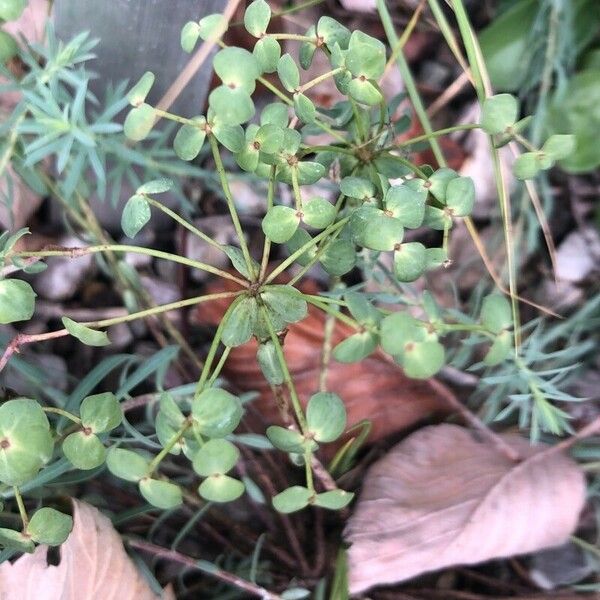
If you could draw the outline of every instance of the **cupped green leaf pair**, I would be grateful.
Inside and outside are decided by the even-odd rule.
[[[347,292],[344,297],[349,311],[354,318],[364,329],[350,336],[338,344],[333,350],[333,356],[337,361],[346,363],[357,362],[364,359],[375,351],[379,344],[379,335],[377,327],[383,316],[367,299],[364,294],[353,292]]]
[[[384,318],[380,327],[382,348],[394,357],[402,366],[407,376],[417,379],[425,379],[431,377],[441,369],[445,363],[445,349],[439,342],[435,333],[428,331],[427,325],[405,312],[398,312]]]
[[[242,169],[249,172],[254,172],[257,168],[260,162],[264,162],[280,150],[284,140],[284,130],[277,125],[270,123],[266,123],[260,126],[253,124],[249,125],[246,130],[244,142],[240,151],[235,154],[236,161]]]
[[[76,468],[83,470],[93,469],[103,464],[106,458],[106,450],[98,435],[116,428],[122,422],[123,412],[120,404],[114,394],[107,392],[86,397],[82,402],[80,408],[80,414],[82,429],[67,436],[63,442],[62,449],[65,456]]]
[[[107,452],[106,461],[107,467],[112,474],[124,480],[137,483],[140,493],[149,503],[158,508],[165,510],[175,508],[182,504],[182,492],[180,487],[176,484],[166,480],[152,478],[150,472],[150,463],[145,456],[137,452],[114,447]]]
[[[193,458],[193,469],[201,476],[205,478],[198,488],[199,494],[208,501],[219,502],[229,502],[235,500],[243,494],[245,488],[244,483],[226,474],[236,465],[240,455],[239,450],[230,442],[224,439],[213,439],[202,445]]]
[[[26,529],[26,533],[33,542],[40,544],[45,544],[51,546],[57,546],[63,543],[69,535],[73,526],[73,520],[71,516],[49,507],[42,507],[34,513],[29,522]]]
[[[302,486],[293,486],[276,495],[273,499],[273,506],[277,511],[285,514],[296,512],[305,508],[310,505],[331,510],[340,510],[348,505],[354,497],[353,493],[338,489],[316,494]]]
[[[213,67],[222,84],[213,90],[209,97],[209,106],[214,113],[222,122],[232,125],[236,125],[249,121],[254,115],[255,110],[251,95],[255,89],[256,81],[261,72],[256,58],[253,54],[242,48],[230,47],[221,50],[216,54],[213,63]]]
[[[315,229],[324,229],[334,222],[336,215],[336,209],[329,201],[321,197],[313,197],[304,203],[301,210],[281,205],[276,205],[269,209],[262,222],[262,228],[266,237],[274,243],[286,243],[293,237],[297,230],[301,221]]]
[[[526,152],[517,157],[513,166],[513,170],[516,177],[521,180],[530,179],[536,176],[540,171],[550,169],[558,161],[566,158],[572,154],[575,149],[575,136],[564,134],[561,135],[557,134],[552,136],[546,141],[541,150],[534,152]]]
[[[226,23],[225,17],[221,14],[212,14],[204,17],[198,22],[190,21],[185,24],[182,29],[180,39],[181,46],[184,51],[190,53],[194,50],[198,39],[206,40],[211,39],[216,39],[225,31]]]

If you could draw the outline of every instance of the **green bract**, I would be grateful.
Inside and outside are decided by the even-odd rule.
[[[153,73],[147,70],[140,79],[129,92],[127,96],[129,102],[132,106],[136,107],[145,102],[146,98],[150,91],[155,81],[155,77]]]
[[[414,281],[420,277],[426,269],[427,265],[427,258],[425,246],[419,242],[411,242],[398,245],[394,253],[394,272],[399,281],[408,282]]]
[[[0,528],[0,546],[4,547],[8,549],[23,552],[32,553],[35,548],[34,543],[29,535],[10,529],[4,528]]]
[[[109,431],[115,428],[121,423],[123,416],[123,412],[119,402],[113,393],[106,392],[86,397],[82,402],[80,408],[80,415],[83,427],[90,429],[94,433],[100,433]]]
[[[451,212],[453,216],[462,217],[470,215],[472,211],[475,199],[475,189],[473,181],[470,177],[456,177],[448,182],[446,189],[445,199],[447,207]]]
[[[439,342],[427,340],[422,342],[410,342],[405,345],[401,356],[397,357],[402,365],[406,375],[413,378],[420,379],[425,379],[431,377],[441,369],[445,361],[445,352],[444,348]]]
[[[157,194],[166,192],[170,190],[174,185],[173,179],[165,178],[158,179],[152,180],[143,184],[136,189],[136,194]]]
[[[15,279],[2,279],[0,282],[0,324],[6,324],[14,322],[28,320],[32,317],[34,312],[36,295],[29,283]]]
[[[294,323],[306,318],[308,309],[307,304],[302,295],[296,288],[286,285],[270,285],[265,287],[261,294],[262,301],[272,312],[279,316],[286,323]]]
[[[289,92],[294,92],[299,87],[300,83],[299,71],[293,59],[289,54],[284,54],[279,60],[277,66],[277,72],[280,80],[284,88]]]
[[[176,153],[182,160],[190,161],[196,158],[200,151],[204,142],[206,135],[205,126],[206,128],[206,120],[203,116],[199,116],[192,119],[195,123],[194,125],[188,124],[182,126],[178,131],[173,142],[173,146]]]
[[[98,437],[92,433],[84,431],[78,431],[68,435],[63,442],[62,446],[62,450],[66,458],[77,468],[81,470],[88,470],[93,469],[103,464],[106,458],[106,449]]]
[[[271,16],[271,10],[268,4],[265,0],[254,0],[247,8],[244,15],[244,24],[248,32],[255,37],[260,37],[266,32]]]
[[[351,34],[346,57],[346,65],[354,77],[360,80],[365,79],[379,79],[383,74],[386,61],[386,57],[385,46],[381,41],[357,30]]]
[[[128,450],[113,447],[108,452],[106,458],[106,463],[109,470],[112,474],[120,478],[128,481],[137,482],[141,479],[146,476],[149,466],[149,462],[139,453]]]
[[[317,115],[315,106],[311,100],[306,95],[296,92],[293,97],[294,105],[294,109],[296,114],[301,121],[305,123],[313,123],[315,120]]]
[[[258,311],[258,307],[255,298],[249,297],[242,297],[233,307],[223,328],[222,335],[223,344],[227,346],[234,347],[244,344],[250,340],[254,331]]]
[[[141,495],[151,504],[156,507],[165,510],[173,509],[182,504],[183,501],[181,488],[177,485],[168,481],[153,479],[145,476],[138,484]]]
[[[489,134],[496,134],[503,133],[517,121],[519,109],[517,98],[509,94],[499,94],[488,98],[484,102],[482,107],[481,124],[482,128]]]
[[[282,206],[277,205],[270,208],[263,220],[262,227],[264,233],[273,243],[284,243],[290,240],[298,227],[300,220],[299,213],[294,209],[290,207]]]
[[[361,333],[357,333],[352,335],[341,342],[333,349],[333,356],[337,361],[347,363],[357,362],[365,358],[374,352],[378,346],[379,340],[377,335],[371,332],[366,331]]]
[[[220,50],[215,56],[213,62],[213,67],[216,73],[224,85],[232,89],[237,89],[241,88],[250,94],[255,90],[256,80],[260,73],[255,57],[248,51],[240,48],[230,47]]]
[[[332,510],[339,510],[347,506],[352,500],[355,494],[339,489],[316,494],[313,505]]]
[[[381,324],[381,341],[383,349],[390,354],[395,355],[400,355],[404,350],[406,345],[410,343],[423,341],[426,337],[426,331],[422,323],[406,312],[398,312],[384,318]]]
[[[512,326],[512,311],[509,301],[503,295],[497,294],[493,294],[484,298],[481,311],[481,321],[484,326],[494,333],[499,333],[503,330]]]
[[[221,85],[213,90],[209,97],[209,104],[211,108],[221,121],[235,125],[246,122],[254,116],[254,106],[250,94],[247,90],[240,86],[229,87],[228,85]],[[237,149],[231,151],[238,151]]]
[[[306,411],[307,425],[309,430],[317,442],[331,442],[336,440],[344,431],[346,424],[346,412],[344,404],[340,397],[333,393],[327,392],[319,392],[311,397],[308,403]]]
[[[0,407],[0,482],[10,486],[20,485],[33,478],[45,463],[49,461],[52,455],[54,445],[47,417],[39,404],[34,400],[23,398],[6,401]]]
[[[139,232],[148,222],[151,216],[150,206],[147,200],[143,195],[136,194],[129,198],[123,209],[121,220],[121,226],[125,234],[130,238],[134,238]]]
[[[290,513],[298,511],[308,506],[310,500],[312,496],[312,492],[306,488],[301,486],[293,486],[274,496],[273,499],[273,505],[276,510],[282,513]]]
[[[204,391],[195,398],[192,404],[192,414],[197,428],[202,435],[211,438],[223,437],[232,432],[238,425],[243,413],[240,399],[225,390],[218,388],[211,388]]]
[[[146,138],[152,129],[156,117],[154,108],[147,103],[142,103],[131,109],[126,118],[124,124],[124,132],[127,137],[134,141],[140,141]]]
[[[184,51],[189,53],[192,52],[200,35],[200,27],[198,23],[191,21],[185,24],[182,29],[180,39],[181,46]]]
[[[330,225],[335,220],[336,214],[336,209],[329,201],[324,198],[318,197],[313,197],[304,203],[302,211],[303,214],[302,219],[304,223],[316,229],[323,229]]]
[[[110,340],[105,332],[92,329],[84,325],[78,323],[67,317],[62,317],[62,323],[66,330],[74,337],[86,345],[95,346],[104,346],[110,344]]]
[[[207,442],[201,447],[195,455],[193,461],[193,469],[200,475],[206,477],[217,474],[225,474],[233,468],[239,459],[240,454],[238,449],[231,443],[224,439],[214,439]]]
[[[282,451],[300,454],[304,452],[305,444],[305,439],[299,432],[291,430],[278,426],[269,426],[266,432],[269,439],[274,446]]]
[[[205,41],[209,39],[217,39],[225,30],[227,22],[223,14],[217,13],[203,17],[199,22],[199,34],[201,39]]]
[[[284,381],[284,374],[278,359],[275,346],[270,339],[259,344],[257,352],[257,361],[264,376],[271,385],[281,385]]]
[[[266,73],[272,73],[276,71],[281,55],[281,47],[278,41],[271,37],[267,36],[258,40],[255,45],[253,50],[253,54],[260,68],[261,72]]]
[[[417,228],[422,225],[425,213],[425,204],[428,192],[420,180],[412,180],[398,186],[393,186],[386,192],[384,201],[386,210],[405,227],[410,228]]]
[[[26,530],[31,539],[37,543],[55,546],[62,544],[66,540],[72,529],[73,525],[73,520],[70,516],[48,507],[44,507],[37,510],[31,518]]]
[[[342,49],[347,49],[351,34],[349,29],[331,17],[324,16],[319,19],[316,29],[317,34],[331,50],[336,44]]]
[[[240,497],[244,492],[245,488],[242,482],[229,476],[221,474],[216,474],[208,477],[201,483],[198,489],[199,494],[208,501],[224,503],[233,501]]]
[[[335,239],[325,247],[319,258],[322,266],[329,274],[336,276],[340,276],[345,274],[352,270],[356,263],[356,253],[354,245],[349,240],[343,239]]]

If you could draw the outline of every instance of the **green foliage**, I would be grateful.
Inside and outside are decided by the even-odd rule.
[[[48,420],[40,405],[35,400],[20,398],[5,402],[0,407],[0,482],[7,485],[18,486],[33,478],[52,455],[54,444]]]
[[[507,419],[518,412],[518,422],[536,433],[568,431],[567,414],[554,403],[574,400],[559,388],[560,378],[574,369],[552,345],[568,336],[547,339],[536,329],[516,351],[513,308],[507,298],[495,292],[479,298],[471,314],[437,306],[430,293],[417,293],[424,273],[452,262],[449,240],[455,223],[470,216],[476,201],[474,181],[449,168],[412,164],[413,151],[448,130],[397,142],[411,125],[409,117],[392,118],[403,97],[387,101],[380,86],[388,55],[383,42],[358,30],[352,32],[331,17],[323,16],[302,35],[290,36],[300,44],[298,62],[293,52],[282,54],[280,41],[291,35],[272,33],[271,8],[266,0],[254,0],[244,12],[244,27],[256,39],[252,50],[223,45],[212,61],[218,84],[209,95],[207,113],[188,118],[157,109],[150,100],[155,75],[148,71],[127,93],[121,84],[101,103],[89,93],[85,65],[95,44],[85,33],[62,45],[49,27],[46,45],[18,50],[0,37],[0,58],[17,51],[28,68],[23,79],[7,78],[24,99],[0,128],[12,145],[6,156],[27,183],[36,179],[42,159],[54,159],[60,198],[77,216],[93,192],[103,197],[109,185],[115,205],[123,179],[135,190],[122,209],[121,224],[126,237],[135,238],[151,219],[151,206],[167,214],[222,255],[223,262],[210,265],[142,247],[140,251],[236,281],[235,291],[220,296],[229,305],[215,332],[197,381],[165,392],[166,372],[178,349],[169,346],[142,361],[127,355],[108,356],[85,377],[71,394],[51,393],[52,407],[22,398],[0,404],[0,483],[35,488],[71,470],[103,471],[136,485],[141,497],[154,508],[171,511],[195,493],[207,502],[228,503],[247,493],[254,502],[266,502],[262,491],[238,462],[244,445],[258,452],[283,452],[304,471],[303,485],[291,485],[272,498],[273,509],[287,514],[312,506],[337,511],[349,505],[355,494],[338,488],[325,491],[313,472],[315,455],[323,444],[337,442],[342,446],[329,469],[335,476],[350,467],[369,430],[369,423],[348,423],[344,399],[326,389],[326,377],[304,409],[286,359],[286,330],[307,317],[309,304],[344,323],[349,333],[332,348],[328,337],[323,350],[324,361],[358,362],[378,351],[388,353],[410,379],[427,379],[468,353],[470,361],[460,367],[483,370],[481,390],[491,391],[488,419]],[[522,137],[532,120],[520,114],[521,101],[504,92],[483,101],[480,126],[496,148],[514,141],[527,150],[515,160],[515,176],[528,180],[559,162],[569,168],[571,159],[593,164],[593,152],[582,141],[586,134],[574,108],[553,122],[542,145]],[[277,399],[288,403],[290,427],[268,424],[265,432],[238,433],[246,399],[221,388],[219,376],[231,349],[255,341],[256,361]],[[198,165],[210,160],[209,188],[225,201],[238,241],[227,246],[199,231],[180,207],[166,208],[153,196],[170,191],[179,196],[184,176],[206,174]],[[258,191],[266,189],[261,227],[265,240],[262,257],[249,245],[226,169],[237,164]],[[36,543],[61,544],[71,528],[70,518],[44,506],[34,514],[25,533],[0,528],[1,545],[30,552]],[[62,317],[65,330],[85,345],[102,346],[111,343],[102,328],[202,302],[205,296],[140,311],[135,297],[126,296],[128,315],[86,324]],[[25,280],[0,279],[0,323],[28,321],[34,313],[35,291]],[[180,42],[184,52],[194,52],[199,40],[217,40],[225,26],[224,16],[218,13],[183,25]],[[122,401],[153,376],[153,394],[141,423],[123,418]],[[27,231],[0,235],[0,266],[30,272],[15,244]],[[318,295],[304,294],[296,284],[315,265],[329,278],[330,290]],[[332,107],[321,106],[310,88],[331,77],[343,98]],[[115,392],[92,393],[106,376],[118,367],[121,372]],[[265,106],[254,99],[257,83],[277,90],[278,100]],[[129,282],[138,277],[110,243],[105,245]],[[305,81],[305,72],[319,54],[329,66],[313,80]],[[366,294],[359,283],[373,277],[385,282],[386,293]],[[587,80],[573,94],[580,102],[594,85]],[[129,104],[123,128],[115,117]],[[283,261],[271,268],[273,250]],[[328,142],[313,146],[323,133]],[[560,113],[563,98],[551,107]],[[220,267],[230,262],[234,270],[226,272]],[[264,80],[263,74],[277,72],[277,77]],[[0,0],[0,17],[8,0]]]
[[[33,541],[37,543],[53,546],[57,546],[63,543],[67,538],[72,528],[73,522],[71,517],[49,507],[43,507],[36,511],[32,517],[27,527],[27,532]]]
[[[62,317],[62,322],[64,327],[71,335],[83,343],[90,346],[104,346],[110,344],[110,340],[105,332],[95,330],[79,323],[78,323],[67,317]]]
[[[15,279],[2,279],[0,282],[0,324],[6,324],[21,321],[28,320],[33,316],[35,305],[35,299],[36,295],[30,284],[24,281]]]

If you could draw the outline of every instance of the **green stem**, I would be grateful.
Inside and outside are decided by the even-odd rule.
[[[476,129],[480,129],[482,127],[478,124],[464,124],[433,131],[430,133],[411,138],[384,150],[388,150],[392,149],[401,148],[412,145],[419,142],[426,141],[460,131],[464,131]]]
[[[262,282],[265,276],[268,265],[269,258],[270,256],[271,242],[269,238],[265,236],[258,281]],[[276,167],[274,164],[271,168],[268,186],[267,199],[267,212],[273,207],[273,203],[275,184],[275,179]]]
[[[223,330],[232,312],[235,308],[246,296],[244,295],[238,295],[227,309],[218,326],[214,336],[202,371],[196,387],[195,397],[199,396],[206,386],[217,349],[221,341]]]
[[[69,412],[65,410],[55,407],[50,407],[44,406],[43,408],[44,412],[56,414],[60,415],[80,425],[82,423],[80,418]]]
[[[220,374],[231,351],[231,347],[225,347],[225,348],[207,384],[207,387],[210,387],[214,385],[214,383]]]
[[[75,258],[90,254],[102,252],[127,252],[146,255],[162,259],[181,264],[217,275],[223,278],[231,280],[243,286],[247,287],[247,282],[227,272],[207,264],[174,254],[138,246],[114,244],[101,244],[101,245],[82,247],[50,249],[32,252],[17,252],[8,256],[16,256],[25,258],[30,257],[67,256]]]
[[[300,190],[298,179],[298,171],[297,167],[292,167],[291,171],[292,185],[295,202],[296,209],[298,212],[302,212],[302,196]]]
[[[532,152],[538,152],[541,150],[538,148],[532,143],[524,137],[518,133],[514,133],[513,136],[516,141],[517,141],[529,151]]]
[[[27,513],[22,496],[17,486],[13,486],[13,492],[16,500],[24,531],[27,529],[29,522],[28,514]]]
[[[267,34],[267,37],[270,37],[274,39],[290,40],[295,41],[306,42],[316,44],[316,39],[304,35],[283,33],[277,33],[275,34]]]
[[[307,448],[304,455],[305,465],[305,470],[307,489],[312,493],[310,494],[315,494],[315,490],[312,469],[312,451]]]
[[[332,145],[321,145],[317,146],[307,146],[302,148],[303,156],[313,153],[324,152],[328,151],[346,155],[355,157],[355,155],[353,151],[349,149],[338,146]]]
[[[212,246],[224,252],[223,246],[214,240],[209,236],[198,229],[191,224],[185,219],[180,216],[175,212],[150,196],[143,194],[143,195],[150,204],[160,210],[193,234]]]
[[[147,469],[146,476],[150,477],[158,467],[162,461],[179,441],[186,431],[191,427],[192,423],[191,419],[187,419],[184,423],[163,448],[149,464]]]
[[[274,328],[268,312],[264,306],[261,306],[260,309],[263,313],[271,339],[275,347],[277,358],[283,373],[285,383],[289,391],[290,397],[299,427],[304,436],[308,432],[307,424],[301,404],[287,364],[280,341]]]
[[[190,119],[185,118],[157,108],[154,108],[155,114],[163,118],[183,124],[192,125],[196,124],[196,122]]]
[[[216,138],[212,135],[208,135],[213,156],[217,170],[230,214],[247,267],[248,273],[253,274],[253,263],[249,251],[246,239],[243,232],[234,201],[232,196],[222,160],[220,154]]]
[[[329,235],[341,228],[348,222],[350,217],[345,217],[316,236],[306,243],[293,253],[269,274],[265,281],[265,285],[269,283],[288,268],[296,259],[313,246]]]
[[[507,259],[507,265],[512,314],[514,327],[513,332],[515,357],[518,357],[520,342],[520,318],[517,295],[516,282],[516,274],[514,262],[514,254],[512,244],[512,227],[510,205],[510,199],[498,149],[495,148],[492,136],[488,136],[493,165],[493,169],[502,216]],[[453,0],[452,3],[473,76],[479,102],[483,103],[490,87],[489,80],[479,45],[471,26],[467,13],[462,0]]]
[[[317,299],[312,296],[303,294],[303,296],[307,302],[315,306],[324,312],[334,317],[340,321],[353,328],[358,331],[362,329],[362,326],[355,320],[341,312],[337,309]]]
[[[398,67],[407,92],[416,112],[426,134],[431,135],[433,130],[411,72],[407,62],[401,48],[396,55],[396,63]],[[386,5],[385,0],[376,0],[376,5],[388,42],[391,47],[397,47],[399,41],[389,12]],[[427,140],[440,167],[446,166],[446,162],[443,155],[441,148],[434,136]]]
[[[297,90],[299,93],[303,93],[307,90],[332,77],[346,69],[343,67],[338,67],[328,72],[324,73],[300,86]]]

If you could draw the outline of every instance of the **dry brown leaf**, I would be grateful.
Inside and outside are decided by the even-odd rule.
[[[572,460],[559,453],[544,453],[545,446],[530,446],[527,440],[513,434],[502,437],[522,455],[522,462],[513,463],[488,444],[477,440],[469,430],[453,425],[446,424],[423,428],[396,446],[370,469],[364,482],[361,495],[345,532],[346,539],[352,544],[349,550],[350,590],[355,594],[378,585],[401,582],[423,573],[454,565],[478,563],[493,559],[531,552],[564,543],[574,530],[585,499],[585,480],[582,472]]]
[[[91,505],[73,500],[74,528],[68,539],[60,548],[60,562],[58,566],[47,565],[47,546],[38,546],[33,554],[24,555],[12,564],[6,562],[0,565],[0,600],[115,600],[158,600],[125,551],[121,539],[109,520]],[[167,600],[174,599],[172,592],[166,591],[162,598]]]
[[[449,389],[436,380],[419,381],[406,377],[398,366],[390,363],[382,352],[377,352],[359,363],[347,364],[331,361],[327,381],[328,390],[336,393],[344,400],[348,415],[348,424],[353,425],[364,419],[372,420],[372,428],[369,440],[374,441],[407,428],[435,413],[447,413],[449,409],[446,399],[452,394]],[[284,351],[290,371],[304,406],[311,395],[318,391],[322,347],[324,338],[325,320],[324,312],[309,305],[309,314],[306,319],[291,326],[285,336]],[[254,402],[268,424],[281,421],[270,387],[261,372],[256,361],[256,342],[252,341],[245,345],[232,349],[224,369],[224,375],[241,391],[259,391],[261,396]],[[230,301],[226,299],[202,304],[196,313],[195,319],[200,323],[215,325],[220,321]],[[337,321],[332,337],[333,347],[355,331],[351,328]],[[210,288],[210,292],[235,289],[235,284],[223,284],[219,283]],[[300,286],[305,293],[318,294],[316,286],[309,282]]]

